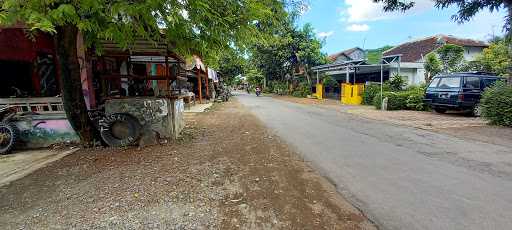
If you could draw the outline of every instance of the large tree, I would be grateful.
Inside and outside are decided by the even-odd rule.
[[[471,62],[470,61],[466,67],[467,71],[485,71],[494,73],[500,76],[506,76],[508,72],[508,67],[512,65],[512,54],[508,48],[509,43],[505,40],[499,39],[494,39],[494,43],[493,41],[488,48],[484,49],[482,53],[476,56],[475,60]]]
[[[87,115],[85,103],[81,86],[79,61],[77,55],[77,37],[82,34],[87,46],[98,45],[100,40],[111,40],[128,49],[136,37],[151,40],[162,40],[161,30],[165,31],[164,39],[175,45],[177,52],[185,55],[193,52],[201,54],[205,59],[209,59],[219,54],[221,50],[232,46],[244,48],[247,44],[251,44],[262,39],[261,32],[266,30],[262,25],[272,25],[277,18],[284,16],[284,2],[280,0],[225,0],[221,1],[199,0],[148,0],[142,1],[110,0],[53,0],[49,1],[35,0],[0,0],[0,24],[7,25],[19,22],[24,22],[28,28],[34,31],[42,31],[54,34],[62,82],[64,106],[70,123],[78,134],[85,145],[91,143],[94,137],[91,123]]]
[[[310,69],[314,66],[326,63],[327,60],[326,55],[321,52],[322,43],[316,38],[311,25],[307,24],[301,28],[297,28],[291,19],[281,25],[273,38],[264,42],[255,45],[251,52],[250,60],[258,68],[268,80],[285,80],[285,76],[291,76],[297,68],[303,68],[306,79],[310,82]]]

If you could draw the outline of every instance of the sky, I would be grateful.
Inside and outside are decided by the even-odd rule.
[[[469,22],[460,25],[452,20],[451,16],[457,12],[457,8],[437,9],[430,0],[416,0],[416,6],[405,13],[399,12],[386,13],[382,11],[382,5],[375,3],[371,0],[310,0],[309,5],[304,11],[298,22],[299,26],[308,23],[313,25],[318,38],[324,40],[323,52],[329,54],[335,53],[356,46],[367,49],[377,48],[387,45],[396,45],[410,40],[439,34],[452,35],[458,37],[482,40],[487,41],[493,34],[501,36],[505,15],[505,10],[491,13],[487,10],[480,12]]]

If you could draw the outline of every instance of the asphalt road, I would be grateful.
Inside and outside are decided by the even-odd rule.
[[[242,94],[237,96],[238,100],[246,106],[272,130],[298,152],[319,171],[336,185],[339,191],[382,229],[465,229],[512,229],[512,149],[504,146],[482,143],[453,137],[447,135],[360,118],[353,115],[335,111],[325,107],[297,104],[265,97]]]

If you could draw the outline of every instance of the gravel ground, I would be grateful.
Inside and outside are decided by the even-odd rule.
[[[257,119],[236,101],[214,106],[213,111],[196,115],[187,115],[187,126],[181,139],[167,145],[155,146],[142,149],[93,149],[81,150],[0,189],[0,229],[7,229],[375,229],[374,225],[356,209],[335,192],[335,188],[322,178],[282,142],[266,130]]]

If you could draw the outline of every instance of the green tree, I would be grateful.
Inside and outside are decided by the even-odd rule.
[[[321,53],[322,44],[315,36],[312,26],[308,24],[299,29],[294,26],[291,20],[286,21],[288,22],[282,24],[277,30],[273,39],[255,45],[251,52],[250,60],[264,75],[269,80],[285,80],[286,76],[292,76],[296,69],[302,68],[309,84],[311,81],[311,67],[326,63],[327,59],[325,54]]]
[[[327,75],[323,77],[322,82],[325,87],[329,87],[331,88],[338,87],[339,85],[339,84],[332,76],[328,75]]]
[[[228,49],[221,54],[218,61],[212,67],[220,71],[224,80],[230,82],[234,81],[234,78],[244,73],[245,66],[247,65],[247,61],[239,51],[235,49]]]
[[[425,80],[426,82],[430,82],[431,79],[442,71],[442,67],[441,62],[437,56],[436,54],[431,52],[427,56],[426,54],[426,59],[424,65],[424,67],[426,71],[425,76]]]
[[[247,82],[253,87],[261,87],[262,83],[263,85],[264,78],[263,74],[258,70],[254,68],[250,68],[245,75],[246,77]]]
[[[473,64],[476,65],[476,70],[481,70],[495,73],[501,76],[505,76],[508,72],[508,67],[512,65],[512,59],[510,58],[512,55],[509,49],[507,49],[508,45],[505,40],[501,40],[490,44],[488,48],[484,49],[482,53],[477,56]]]
[[[13,24],[20,21],[25,23],[32,31],[42,31],[55,34],[60,71],[62,78],[64,106],[69,120],[72,126],[77,132],[84,144],[90,144],[93,139],[93,127],[88,117],[81,87],[80,74],[80,68],[77,55],[77,38],[80,32],[83,36],[87,46],[98,45],[100,40],[112,40],[124,48],[129,48],[135,39],[140,38],[156,41],[164,39],[175,46],[177,52],[185,55],[192,53],[201,54],[206,60],[213,59],[224,49],[231,46],[243,47],[265,38],[266,30],[271,30],[276,21],[286,17],[285,2],[278,0],[247,0],[243,1],[233,0],[218,1],[202,0],[157,0],[135,1],[103,0],[84,0],[76,1],[54,0],[49,1],[33,0],[0,0],[0,24],[5,25]],[[165,35],[162,39],[161,29],[164,28]]]
[[[311,84],[311,67],[327,63],[326,55],[321,53],[322,44],[315,36],[314,29],[310,24],[306,24],[302,29],[298,30],[293,30],[292,33],[293,43],[292,41],[291,47],[293,51],[292,56],[292,60],[295,59],[296,60],[295,64],[299,67],[304,69],[304,74],[309,84]]]
[[[442,64],[442,68],[443,72],[447,73],[451,72],[455,72],[459,71],[463,64],[464,60],[464,48],[460,46],[451,44],[447,44],[435,50],[435,53],[438,55],[440,60]]]

